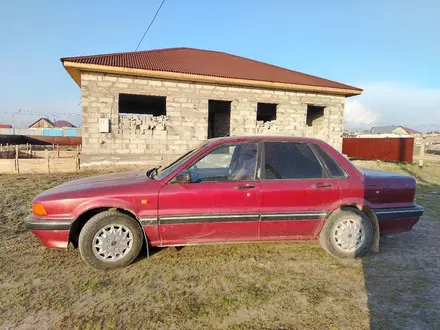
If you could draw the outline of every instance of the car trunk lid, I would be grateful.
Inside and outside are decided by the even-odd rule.
[[[402,207],[414,205],[416,189],[416,181],[413,177],[396,173],[367,169],[360,169],[364,176],[365,192],[365,199],[372,204],[382,208],[383,207]]]

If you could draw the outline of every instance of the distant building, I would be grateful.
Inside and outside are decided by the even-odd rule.
[[[356,137],[362,134],[370,133],[370,130],[344,130],[342,135],[344,139],[345,138]]]
[[[370,133],[377,134],[389,134],[408,135],[417,135],[422,133],[408,127],[402,126],[393,125],[391,126],[377,126],[372,128]]]
[[[0,128],[12,128],[12,125],[6,124],[0,124]]]
[[[29,128],[54,128],[55,126],[55,125],[52,121],[47,118],[41,118],[39,119],[29,126]]]
[[[71,123],[65,120],[58,120],[54,122],[55,126],[55,127],[60,128],[76,128],[76,126],[75,126]]]
[[[65,120],[52,121],[47,118],[41,118],[29,126],[29,128],[76,128],[74,125],[69,122]]]

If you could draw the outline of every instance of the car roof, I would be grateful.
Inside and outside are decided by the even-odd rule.
[[[227,136],[229,137],[225,137],[208,139],[207,142],[212,144],[213,143],[218,144],[227,143],[253,141],[280,141],[303,142],[321,142],[321,140],[313,138],[302,137],[286,136],[231,136],[233,137]]]

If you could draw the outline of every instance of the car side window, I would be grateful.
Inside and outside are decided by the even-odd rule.
[[[188,169],[191,175],[191,182],[195,183],[199,182],[216,181],[246,181],[255,179],[257,163],[257,143],[241,143],[239,144],[234,144],[222,145],[216,148],[206,155],[195,164]]]
[[[333,157],[328,154],[323,148],[313,143],[313,147],[316,152],[323,162],[324,162],[327,167],[329,171],[331,176],[337,178],[346,177],[346,173],[345,172]]]
[[[283,179],[298,179],[321,178],[325,177],[324,171],[319,161],[309,146],[305,143],[283,142],[266,142],[264,145],[264,155],[265,159],[264,166],[264,177],[266,180]]]

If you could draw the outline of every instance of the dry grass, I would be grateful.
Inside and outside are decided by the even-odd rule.
[[[150,259],[142,258],[126,269],[107,272],[98,271],[84,265],[76,249],[67,251],[46,249],[23,226],[22,219],[29,213],[32,197],[44,190],[65,181],[97,173],[87,171],[75,174],[29,175],[0,175],[0,193],[3,198],[0,205],[0,327],[35,328],[112,329],[133,328],[172,329],[365,329],[370,327],[391,328],[421,328],[440,323],[439,307],[435,297],[440,295],[438,258],[432,259],[440,246],[436,236],[429,230],[433,223],[439,225],[438,221],[422,221],[414,232],[383,239],[381,253],[369,255],[362,260],[338,260],[325,254],[316,242],[266,243],[200,246],[159,249]],[[440,183],[438,170],[428,168],[421,170],[411,166],[369,163],[368,166],[403,172],[413,171],[420,181],[420,202],[426,206],[429,215],[437,217],[434,193]]]

